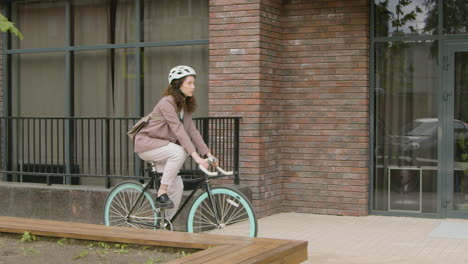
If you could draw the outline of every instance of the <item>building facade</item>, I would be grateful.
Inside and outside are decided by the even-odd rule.
[[[467,217],[468,201],[465,173],[467,122],[463,97],[467,90],[468,1],[458,0],[318,0],[209,0],[152,1],[148,0],[106,0],[63,1],[3,1],[8,16],[26,37],[22,40],[3,37],[2,117],[88,117],[97,116],[116,117],[139,116],[151,110],[165,86],[167,71],[176,64],[190,64],[197,70],[198,116],[225,117],[240,117],[239,172],[242,183],[250,186],[254,206],[258,216],[265,216],[283,211],[356,216],[375,214],[433,217]]]

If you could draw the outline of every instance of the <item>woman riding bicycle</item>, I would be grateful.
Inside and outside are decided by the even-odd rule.
[[[170,219],[177,210],[181,200],[183,192],[183,182],[178,173],[189,154],[195,162],[205,168],[209,167],[208,161],[202,157],[214,158],[207,146],[203,140],[192,119],[192,115],[196,108],[196,101],[194,96],[196,73],[191,67],[181,65],[171,69],[168,77],[169,85],[165,91],[164,96],[156,105],[151,113],[162,118],[158,119],[151,119],[147,125],[139,131],[135,138],[134,151],[138,154],[141,159],[148,161],[154,161],[159,172],[162,172],[161,184],[155,202],[157,207],[172,210],[166,210],[166,216]]]

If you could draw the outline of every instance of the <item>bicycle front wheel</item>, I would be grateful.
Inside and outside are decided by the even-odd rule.
[[[152,197],[149,192],[145,192],[140,198],[143,188],[141,184],[134,182],[122,182],[113,188],[107,197],[104,208],[104,224],[108,226],[125,226],[137,228],[155,228],[157,223],[158,215]]]
[[[252,205],[243,194],[233,189],[225,187],[218,187],[211,190],[213,205],[211,203],[207,192],[202,193],[194,202],[188,214],[187,227],[187,232],[202,233],[255,237],[257,234],[257,220]]]

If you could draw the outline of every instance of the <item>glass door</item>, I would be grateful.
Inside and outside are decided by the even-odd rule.
[[[441,133],[446,135],[443,139],[448,144],[444,144],[447,161],[446,165],[443,169],[442,183],[444,187],[442,198],[442,213],[447,217],[468,218],[468,43],[453,42],[446,45],[443,65],[444,73],[445,90],[442,95],[443,101],[446,105],[447,117],[445,124],[445,131],[454,131],[449,133]]]

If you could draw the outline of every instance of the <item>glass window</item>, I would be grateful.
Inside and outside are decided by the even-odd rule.
[[[468,145],[468,104],[465,102],[468,97],[468,51],[456,52],[454,55],[454,107],[454,157],[453,180],[453,195],[454,209],[460,211],[468,211]]]
[[[73,23],[74,31],[74,45],[78,46],[104,44],[118,44],[135,42],[135,1],[131,0],[120,0],[116,1],[98,0],[73,1],[74,18]]]
[[[406,35],[428,35],[437,34],[438,17],[436,0],[374,0],[375,16],[375,37],[386,37]]]
[[[416,211],[426,213],[432,213],[436,212],[437,167],[438,163],[437,154],[438,103],[437,98],[438,80],[437,47],[436,42],[424,41],[426,42],[399,42],[377,43],[375,54],[376,61],[375,70],[375,122],[376,126],[375,137],[376,144],[375,151],[374,210],[383,210]]]
[[[65,55],[61,52],[54,52],[50,53],[38,53],[18,54],[12,55],[12,79],[11,83],[12,87],[12,112],[13,116],[40,117],[62,117],[67,116],[67,110],[65,77]]]
[[[161,1],[145,0],[143,12],[144,24],[144,42],[150,42],[167,41],[190,40],[208,39],[208,22],[209,16],[208,5],[208,1],[204,0],[165,0]]]
[[[75,52],[74,67],[75,114],[75,116],[82,117],[96,116],[101,117],[107,116],[112,117],[119,117],[134,116],[135,108],[135,63],[134,58],[135,54],[134,49],[116,49],[112,50],[92,50]]]
[[[45,2],[33,1],[23,1],[12,4],[12,22],[19,28],[25,39],[12,38],[12,49],[38,48],[42,48],[63,47],[65,44],[65,8],[64,1]]]
[[[444,6],[444,17],[443,21],[444,27],[444,34],[451,34],[468,33],[468,1],[464,0],[443,0]]]
[[[147,113],[153,109],[158,99],[162,97],[164,91],[168,85],[168,75],[171,68],[178,65],[189,65],[197,72],[195,95],[198,106],[194,116],[208,116],[208,45],[195,45],[193,46],[183,46],[159,47],[145,48],[143,61],[144,65],[144,112]]]
[[[25,129],[14,126],[9,139],[15,147],[11,151],[12,162],[15,168],[28,168],[33,172],[45,172],[40,168],[64,170],[66,157],[72,157],[70,171],[91,176],[80,178],[79,185],[100,185],[107,184],[104,179],[95,179],[90,175],[130,175],[136,172],[133,146],[124,132],[130,127],[127,121],[118,122],[113,120],[136,116],[141,103],[145,113],[151,111],[167,86],[167,76],[170,69],[177,65],[189,65],[197,71],[196,92],[198,107],[194,117],[206,116],[208,112],[208,45],[191,45],[148,47],[141,47],[141,72],[136,72],[137,53],[134,43],[141,44],[141,40],[136,38],[137,25],[146,42],[208,40],[208,0],[111,0],[80,0],[28,1],[10,1],[12,13],[11,19],[25,36],[23,40],[12,38],[12,49],[51,48],[66,49],[69,45],[81,47],[68,53],[38,50],[33,53],[23,53],[7,54],[11,73],[11,87],[3,87],[12,91],[11,96],[12,117],[70,117],[70,107],[76,120],[72,122],[56,119],[52,121],[40,118],[25,124]],[[119,44],[117,48],[107,46],[104,50],[89,46]],[[137,78],[140,78],[143,91],[137,88]],[[71,12],[69,24],[66,20],[67,9]],[[24,143],[30,139],[37,139],[34,144]],[[66,76],[73,82],[71,86],[65,81]],[[140,97],[139,93],[144,95],[141,102],[136,102]],[[29,151],[28,146],[38,147],[33,151]],[[66,42],[69,31],[71,44]],[[136,21],[138,11],[142,21]],[[141,9],[136,10],[137,3],[141,3]],[[59,182],[63,184],[63,177],[58,177]],[[49,140],[56,135],[58,140]],[[21,129],[28,135],[23,136]],[[40,128],[35,127],[41,122]],[[70,2],[70,9],[66,8]]]

